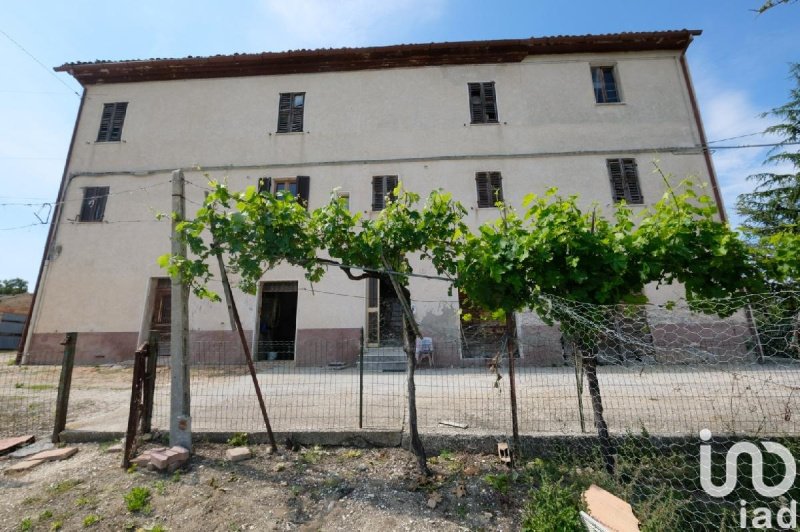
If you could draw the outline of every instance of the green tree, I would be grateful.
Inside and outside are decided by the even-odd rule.
[[[240,192],[230,191],[226,184],[212,181],[209,185],[211,190],[193,219],[180,222],[177,227],[178,236],[186,242],[191,256],[185,259],[165,253],[158,261],[173,277],[179,274],[188,281],[197,297],[220,301],[219,295],[208,288],[208,281],[214,276],[211,266],[219,252],[227,257],[227,270],[240,276],[239,286],[245,293],[256,294],[259,280],[264,273],[283,262],[302,267],[309,281],[319,281],[325,270],[315,258],[320,245],[312,226],[311,214],[293,196],[258,193],[255,187],[251,186]]]
[[[768,155],[765,164],[787,164],[793,169],[784,173],[766,172],[750,176],[756,184],[755,191],[740,196],[737,203],[738,211],[744,218],[743,228],[752,247],[753,254],[769,289],[774,292],[799,290],[800,286],[800,151],[796,150],[800,139],[800,64],[792,64],[790,70],[796,85],[790,92],[789,102],[762,115],[777,118],[779,123],[768,128],[764,132],[779,136],[782,140]],[[754,318],[756,322],[783,323],[786,327],[773,326],[761,332],[764,348],[768,355],[787,356],[797,356],[800,337],[800,322],[790,318],[797,315],[800,304],[800,298],[788,292],[780,297],[780,303],[755,309]]]
[[[220,252],[226,256],[228,270],[239,275],[239,287],[246,293],[255,294],[259,281],[266,271],[283,262],[304,268],[307,279],[313,282],[321,280],[327,265],[339,268],[352,280],[383,276],[387,270],[396,273],[391,276],[399,299],[408,305],[407,278],[413,271],[408,258],[411,253],[422,255],[431,261],[437,271],[454,273],[456,261],[455,254],[448,246],[434,246],[429,243],[447,241],[464,228],[461,221],[466,211],[447,194],[436,192],[431,194],[422,209],[417,209],[420,196],[397,189],[393,200],[373,219],[362,219],[360,213],[351,213],[342,199],[335,195],[327,205],[310,213],[290,195],[259,194],[253,186],[242,192],[231,192],[225,184],[212,182],[212,190],[193,219],[178,223],[178,236],[186,241],[192,256],[186,259],[166,254],[159,261],[174,276],[178,274],[188,281],[197,297],[220,300],[216,293],[207,287],[213,275],[212,265]],[[428,474],[426,455],[417,431],[414,377],[415,363],[415,343],[418,327],[410,311],[404,314],[404,349],[407,356],[409,413],[412,447],[422,472]],[[324,250],[331,258],[318,257]]]
[[[521,218],[510,208],[500,205],[503,214],[497,222],[481,225],[478,235],[467,235],[457,283],[470,299],[487,310],[500,311],[506,315],[506,338],[514,339],[516,328],[514,312],[531,308],[548,323],[559,323],[564,335],[572,340],[580,353],[591,396],[595,422],[608,471],[614,470],[614,452],[604,418],[602,400],[596,371],[598,348],[610,317],[602,305],[615,305],[638,293],[650,282],[682,282],[687,296],[700,310],[712,311],[701,304],[704,298],[729,296],[740,293],[755,277],[746,246],[727,226],[716,219],[717,210],[710,196],[697,193],[691,183],[684,182],[676,190],[670,189],[659,202],[642,214],[637,226],[633,212],[623,203],[615,205],[607,217],[601,216],[596,206],[586,213],[579,207],[577,197],[561,198],[553,188],[543,198],[532,195],[525,198],[526,214]],[[549,295],[556,295],[569,301],[593,304],[578,320],[562,306],[551,304]],[[517,347],[515,340],[509,342],[509,359],[515,355]]]
[[[779,5],[784,5],[794,3],[798,0],[765,0],[761,6],[755,10],[759,14],[763,13]]]
[[[790,101],[762,115],[775,117],[783,122],[766,128],[765,133],[779,136],[783,139],[769,154],[764,163],[774,165],[787,163],[793,167],[793,171],[783,173],[767,172],[751,175],[748,179],[754,181],[756,185],[753,192],[740,195],[737,202],[737,209],[744,218],[743,228],[749,237],[755,240],[781,232],[800,233],[800,152],[796,148],[800,140],[800,64],[792,64],[790,71],[797,85],[790,91]]]
[[[0,280],[0,295],[11,295],[27,293],[28,289],[28,282],[20,278],[14,278],[12,279]]]
[[[414,376],[416,364],[415,344],[420,331],[409,305],[408,276],[414,273],[409,257],[414,254],[428,260],[439,274],[451,277],[455,274],[459,247],[455,244],[467,230],[462,221],[466,213],[462,205],[453,201],[451,195],[438,191],[432,192],[420,210],[417,205],[420,199],[419,195],[403,190],[400,184],[382,211],[373,219],[363,219],[360,213],[351,213],[343,200],[334,196],[329,204],[313,212],[314,224],[318,232],[317,239],[333,260],[325,261],[339,265],[352,280],[384,276],[388,272],[397,296],[404,308],[403,319],[403,343],[407,361],[407,393],[411,447],[417,459],[418,467],[423,474],[429,474],[425,451],[418,433]],[[358,275],[352,273],[351,266],[364,272]]]

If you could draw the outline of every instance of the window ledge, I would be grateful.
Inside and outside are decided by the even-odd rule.
[[[122,139],[123,140],[115,141],[90,141],[86,143],[88,144],[103,145],[115,145],[122,144],[127,142],[126,140]]]
[[[468,123],[465,125],[472,126],[497,126],[507,124],[504,122],[479,122],[477,123]]]
[[[626,105],[626,102],[622,101],[624,102],[595,102],[596,107],[597,106],[622,106]]]
[[[300,131],[298,132],[270,132],[270,135],[282,136],[301,135],[308,133],[307,131]]]

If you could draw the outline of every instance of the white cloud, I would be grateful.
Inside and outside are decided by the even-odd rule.
[[[361,46],[369,44],[391,44],[409,34],[420,25],[428,24],[442,17],[446,0],[340,0],[336,2],[325,0],[296,0],[289,2],[282,0],[263,0],[263,6],[273,34],[277,29],[284,43],[283,49],[294,47],[328,47]]]
[[[735,146],[770,143],[779,139],[761,134],[749,136],[753,133],[759,133],[775,121],[768,117],[763,118],[759,115],[766,109],[759,109],[754,102],[754,97],[745,91],[725,84],[702,70],[696,76],[696,87],[707,136],[711,146]],[[713,152],[713,159],[727,212],[733,224],[737,225],[740,219],[736,213],[736,202],[738,195],[753,190],[753,183],[746,178],[751,174],[774,170],[762,165],[769,148],[739,148],[735,149],[718,149]],[[732,139],[721,142],[712,142],[723,139]]]

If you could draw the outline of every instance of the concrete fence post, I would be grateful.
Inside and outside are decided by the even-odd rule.
[[[78,334],[75,332],[69,332],[62,343],[64,350],[56,404],[54,427],[52,438],[52,443],[58,443],[60,440],[60,434],[65,429],[66,421],[74,362],[77,339]]]

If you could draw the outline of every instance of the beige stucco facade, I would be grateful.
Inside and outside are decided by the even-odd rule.
[[[43,267],[25,352],[30,361],[52,361],[60,352],[59,342],[67,331],[83,332],[77,360],[85,363],[108,362],[130,358],[149,328],[155,279],[166,275],[155,259],[170,250],[170,223],[155,216],[170,211],[172,169],[184,168],[189,215],[201,204],[207,177],[226,179],[234,190],[257,184],[259,178],[310,176],[309,209],[326,203],[334,189],[348,193],[351,208],[371,217],[371,178],[380,175],[397,175],[405,187],[424,196],[436,188],[447,190],[468,209],[467,221],[473,228],[498,216],[495,208],[477,208],[475,172],[501,171],[504,199],[519,206],[524,196],[558,186],[563,194],[578,194],[585,204],[611,205],[613,201],[606,160],[612,158],[636,158],[645,206],[658,200],[664,191],[661,177],[652,173],[652,162],[658,159],[661,169],[680,178],[691,175],[706,183],[713,177],[701,149],[702,133],[694,113],[690,86],[682,68],[682,50],[647,50],[631,52],[532,55],[519,62],[428,66],[289,74],[87,84],[63,187],[62,206]],[[297,361],[302,363],[302,345],[311,350],[313,342],[357,341],[366,321],[366,282],[352,282],[333,268],[312,288],[298,269],[283,265],[265,274],[264,281],[297,281]],[[413,278],[408,288],[424,333],[443,343],[459,340],[458,299],[443,281]],[[232,339],[226,305],[191,298],[189,326],[196,341]],[[499,124],[470,124],[467,83],[494,81]],[[276,134],[279,93],[305,92],[304,132]],[[128,102],[121,142],[95,142],[104,103]],[[590,66],[614,66],[622,103],[595,104]],[[81,208],[84,187],[110,186],[102,223],[75,222]],[[260,297],[235,292],[242,319],[253,341],[257,340]],[[522,320],[524,334],[535,334],[544,328],[531,317]],[[337,358],[317,346],[313,364]],[[433,273],[429,265],[415,261],[418,273]],[[459,364],[458,349],[441,363]]]

